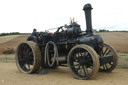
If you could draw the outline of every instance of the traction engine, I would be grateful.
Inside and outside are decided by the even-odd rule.
[[[32,36],[28,37],[27,41],[19,44],[16,51],[16,63],[19,70],[20,71],[24,73],[28,73],[28,74],[37,72],[40,68],[45,69],[45,68],[54,69],[59,67],[60,66],[64,66],[69,68],[72,74],[75,78],[82,79],[90,79],[94,77],[95,77],[98,72],[110,72],[115,69],[115,68],[117,64],[117,60],[118,58],[117,53],[114,48],[110,45],[105,43],[104,42],[101,36],[97,34],[93,34],[92,24],[91,17],[91,12],[92,8],[91,4],[87,4],[83,7],[84,13],[85,11],[86,26],[86,30],[84,31],[82,31],[80,25],[76,22],[71,22],[70,25],[61,26],[57,28],[57,29],[54,33],[44,32],[40,32],[36,35],[38,36]]]

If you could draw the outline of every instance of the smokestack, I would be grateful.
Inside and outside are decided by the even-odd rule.
[[[85,13],[86,25],[86,33],[89,34],[93,34],[92,26],[91,15],[91,10],[93,9],[91,5],[92,4],[85,4],[83,8],[83,9]]]

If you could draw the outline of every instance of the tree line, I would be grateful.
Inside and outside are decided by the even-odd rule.
[[[19,35],[21,33],[17,32],[12,32],[8,33],[0,33],[0,36],[4,36],[11,35]]]
[[[119,31],[119,30],[110,31],[110,30],[101,29],[98,31],[96,32],[128,32],[128,31],[124,30]]]
[[[15,35],[21,35],[32,34],[30,33],[25,33],[15,32],[12,32],[8,33],[0,33],[0,38],[2,36]]]

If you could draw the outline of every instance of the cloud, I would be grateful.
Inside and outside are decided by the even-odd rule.
[[[128,4],[127,6],[128,1],[126,0],[94,0],[96,1],[92,0],[19,0],[1,0],[0,3],[0,12],[1,10],[0,17],[0,27],[1,31],[0,32],[31,32],[33,28],[37,28],[39,32],[40,31],[48,29],[53,28],[66,24],[70,23],[69,22],[70,17],[74,17],[76,21],[80,24],[82,29],[84,29],[86,26],[85,21],[85,17],[84,13],[82,9],[85,3],[91,3],[93,8],[92,13],[92,24],[94,29],[99,29],[99,27],[110,26],[116,26],[120,24],[116,30],[121,29],[123,23],[123,26],[127,26],[128,18],[128,11],[127,13]]]

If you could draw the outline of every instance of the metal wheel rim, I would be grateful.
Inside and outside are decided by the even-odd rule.
[[[19,70],[24,73],[32,73],[36,72],[39,68],[41,63],[41,53],[38,47],[35,43],[31,41],[26,41],[28,42],[24,42],[20,44],[19,45],[16,52],[16,58],[15,56],[16,60],[16,64]]]
[[[68,56],[68,64],[72,73],[76,78],[83,79],[90,79],[94,77],[97,73],[99,68],[99,60],[97,55],[95,51],[95,54],[92,55],[92,52],[91,52],[93,50],[94,53],[94,50],[90,47],[88,46],[82,45],[80,45],[75,48],[78,48],[84,50],[86,55],[83,54],[85,53],[81,54],[85,56],[82,56],[81,59],[83,57],[83,60],[85,57],[85,60],[84,60],[85,62],[81,62],[79,59],[77,64],[74,64],[71,59],[72,57],[73,56],[75,58],[72,54],[74,53],[76,53],[78,55],[76,51],[78,50],[75,51],[75,49],[72,50],[71,54],[71,55]],[[96,55],[96,58],[91,57],[91,56],[95,56],[93,55]],[[89,49],[85,49],[85,48],[89,48]],[[76,62],[77,62],[77,58],[76,61],[74,60]],[[90,68],[89,66],[90,63]],[[90,50],[91,50],[90,52],[89,50]],[[87,55],[89,56],[86,56]],[[75,68],[76,67],[78,68]]]
[[[110,45],[105,43],[102,50],[99,55],[101,56],[99,57],[109,56],[113,56],[113,61],[112,62],[108,62],[108,63],[100,66],[99,71],[102,72],[110,72],[114,70],[115,69],[118,62],[118,56],[116,50]]]

